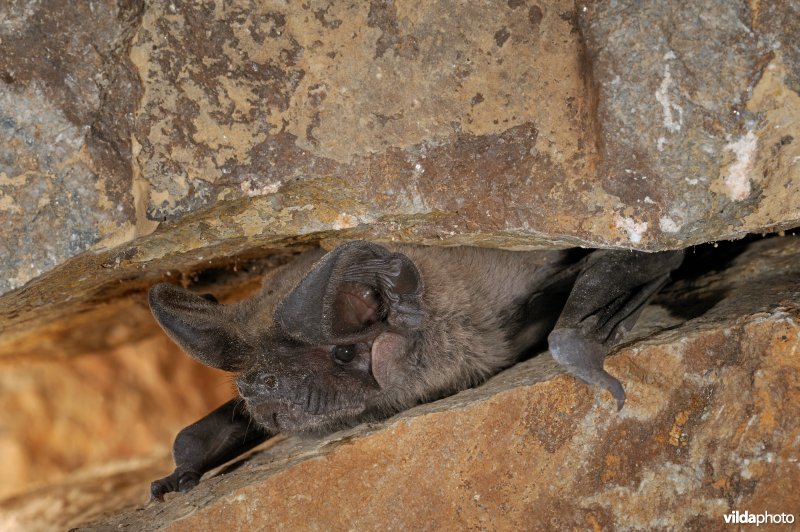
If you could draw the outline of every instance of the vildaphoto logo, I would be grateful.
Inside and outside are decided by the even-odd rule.
[[[757,526],[764,524],[791,524],[795,522],[795,516],[790,513],[773,514],[768,512],[756,513],[752,513],[748,511],[741,512],[737,510],[723,515],[726,524],[754,524]]]

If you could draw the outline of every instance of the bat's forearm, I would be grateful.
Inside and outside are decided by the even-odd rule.
[[[252,420],[245,408],[241,398],[236,398],[226,403],[203,418],[182,430],[175,439],[173,450],[176,468],[171,475],[153,482],[151,486],[151,497],[162,501],[164,494],[175,491],[187,491],[194,487],[204,473],[219,466],[254,447],[268,438],[270,434]]]

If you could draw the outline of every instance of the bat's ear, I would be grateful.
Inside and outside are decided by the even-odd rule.
[[[244,357],[248,350],[246,343],[231,324],[229,313],[225,312],[225,307],[217,302],[212,295],[201,296],[177,286],[163,283],[151,287],[149,294],[149,302],[152,313],[165,332],[191,357],[208,366],[228,371],[237,371],[242,369]]]
[[[340,246],[323,257],[278,307],[275,317],[284,331],[291,336],[310,343],[341,343],[371,335],[378,329],[410,330],[419,327],[422,321],[421,303],[422,281],[415,264],[403,254],[394,253],[379,245],[362,241],[355,241]]]

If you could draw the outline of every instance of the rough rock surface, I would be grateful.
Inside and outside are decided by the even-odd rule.
[[[80,470],[84,472],[160,452],[166,454],[177,431],[204,415],[235,395],[229,376],[196,363],[187,357],[167,338],[161,334],[108,351],[74,357],[67,362],[51,357],[24,364],[13,362],[0,363],[0,411],[7,413],[0,418],[0,468],[4,472],[0,488],[0,499],[25,491],[64,480],[68,475]]]
[[[417,242],[527,247],[573,244],[663,249],[800,224],[800,113],[797,3],[707,0],[676,8],[660,2],[598,2],[585,5],[568,1],[450,2],[446,0],[355,3],[318,1],[286,5],[246,1],[197,3],[161,0],[46,4],[23,0],[4,7],[0,29],[0,205],[5,223],[0,226],[0,294],[29,283],[51,294],[38,304],[31,291],[5,293],[0,308],[57,305],[66,313],[79,310],[86,293],[63,295],[87,277],[114,285],[121,277],[100,266],[121,257],[129,264],[123,283],[142,278],[142,269],[171,261],[183,270],[195,268],[199,256],[215,258],[333,237],[366,236]],[[17,312],[2,316],[3,326],[36,327]]]
[[[21,415],[0,420],[0,452],[6,493],[65,477],[75,467],[157,450],[156,440],[179,424],[179,413],[168,411],[127,442],[113,423],[134,419],[101,400],[117,381],[145,390],[178,369],[158,358],[168,351],[150,338],[157,331],[144,304],[144,289],[157,281],[177,278],[229,298],[254,287],[257,276],[307,246],[353,238],[516,248],[575,245],[664,249],[800,225],[800,7],[795,0],[703,0],[675,8],[664,2],[535,0],[455,2],[449,0],[285,3],[158,0],[55,2],[17,0],[0,5],[0,388],[4,409]],[[737,386],[762,394],[743,402],[749,415],[780,419],[783,403],[764,393],[732,361],[735,357],[763,369],[775,390],[796,389],[796,371],[777,340],[761,367],[757,343],[783,324],[776,298],[763,316],[745,305],[705,318],[677,329],[701,346],[689,352],[667,332],[654,338],[670,356],[652,367],[669,373],[668,361],[731,372],[731,380],[707,388],[724,395]],[[605,469],[632,473],[618,494],[635,499],[651,489],[648,478],[705,501],[714,493],[731,507],[766,498],[760,470],[743,474],[753,424],[714,447],[688,439],[711,457],[708,467],[654,446],[638,465],[613,452]],[[499,410],[513,412],[517,402],[554,404],[548,418],[573,404],[582,427],[594,424],[626,451],[623,435],[658,433],[612,420],[575,386],[558,405],[551,398],[570,381],[561,378],[492,395],[492,385],[470,396],[454,419],[506,397]],[[81,493],[108,504],[82,476],[50,515],[78,523],[109,509],[79,502]],[[411,431],[406,448],[416,449],[438,407],[425,408],[357,441],[379,444],[386,431]],[[342,458],[331,445],[286,443],[274,457],[310,452],[302,467]],[[111,435],[103,448],[61,447],[46,458],[40,443],[73,436],[88,446],[94,431]],[[779,463],[783,423],[762,430],[771,437],[757,453]],[[689,427],[695,412],[738,408],[713,395],[685,408]],[[542,502],[547,497],[507,471],[510,481],[500,487]],[[685,402],[678,390],[703,383],[698,369],[691,381],[648,382]],[[24,496],[0,505],[22,520],[39,512]],[[698,354],[713,330],[719,331],[720,367]],[[784,461],[775,496],[798,486],[791,461]],[[98,476],[109,490],[152,475]],[[450,440],[454,458],[501,452],[477,442],[474,455]],[[146,411],[160,394],[138,402],[122,388],[112,396]],[[645,425],[656,428],[681,412],[666,406]],[[644,377],[626,364],[632,355],[625,351],[614,361],[636,383]],[[764,283],[763,294],[730,289],[754,306],[772,293]],[[612,510],[596,511],[585,523],[621,522]],[[556,456],[554,468],[572,449],[570,441],[544,448]],[[149,385],[125,374],[157,368]],[[60,488],[43,488],[41,501],[58,500]],[[286,516],[301,508],[298,497],[287,499]],[[117,490],[114,501],[131,504],[127,488]],[[465,517],[478,510],[463,504],[452,506]],[[726,463],[721,449],[743,449]],[[786,307],[791,340],[796,312]],[[186,416],[206,405],[187,401]],[[597,441],[583,442],[596,452],[606,452]],[[136,346],[153,350],[135,361]],[[692,470],[696,484],[677,482]],[[269,488],[289,472],[263,480]],[[679,464],[670,472],[656,469],[656,464]],[[634,358],[650,360],[651,345]],[[772,362],[786,371],[772,376]],[[115,472],[136,466],[119,462]],[[478,438],[478,428],[461,431]]]
[[[798,99],[800,67],[796,43],[800,33],[800,6],[796,2],[778,3],[694,2],[669,11],[661,2],[600,2],[581,12],[590,63],[598,94],[597,116],[603,133],[599,178],[605,189],[633,210],[623,215],[630,235],[653,231],[684,239],[693,233],[728,233],[729,229],[766,226],[777,211],[798,213],[800,146],[798,142]]]
[[[606,366],[625,383],[629,400],[618,414],[608,394],[592,390],[561,373],[546,354],[501,373],[481,387],[409,411],[383,423],[360,427],[319,440],[284,439],[206,479],[193,491],[85,526],[87,530],[151,529],[190,530],[304,528],[353,529],[442,527],[516,529],[533,527],[610,529],[721,528],[724,514],[732,510],[800,514],[796,493],[800,482],[800,420],[795,413],[800,396],[800,237],[786,237],[754,242],[745,251],[733,245],[711,256],[697,256],[642,318],[642,323]],[[35,524],[33,508],[51,506],[69,509],[48,524],[75,525],[81,517],[143,502],[147,486],[142,474],[130,473],[125,481],[111,475],[124,489],[106,505],[97,502],[94,489],[106,490],[110,480],[74,485],[1,507],[8,522],[24,527]],[[131,498],[136,482],[142,491]],[[58,502],[69,496],[73,506]]]
[[[44,4],[32,1],[4,2],[0,11],[0,187],[0,293],[13,289],[94,246],[110,246],[133,237],[134,212],[130,135],[133,111],[139,99],[140,83],[126,56],[144,5],[141,1],[94,0],[90,2]]]

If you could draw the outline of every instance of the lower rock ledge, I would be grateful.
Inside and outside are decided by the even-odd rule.
[[[724,272],[711,271],[698,278],[680,280],[647,310],[637,334],[608,361],[607,368],[625,384],[629,400],[618,414],[608,394],[596,391],[559,372],[548,355],[540,355],[493,378],[483,386],[406,412],[375,426],[361,426],[317,440],[283,439],[204,479],[192,492],[85,525],[84,530],[169,530],[174,531],[308,529],[531,529],[586,529],[721,528],[729,512],[790,514],[800,522],[800,415],[800,238],[760,241],[738,256]]]

